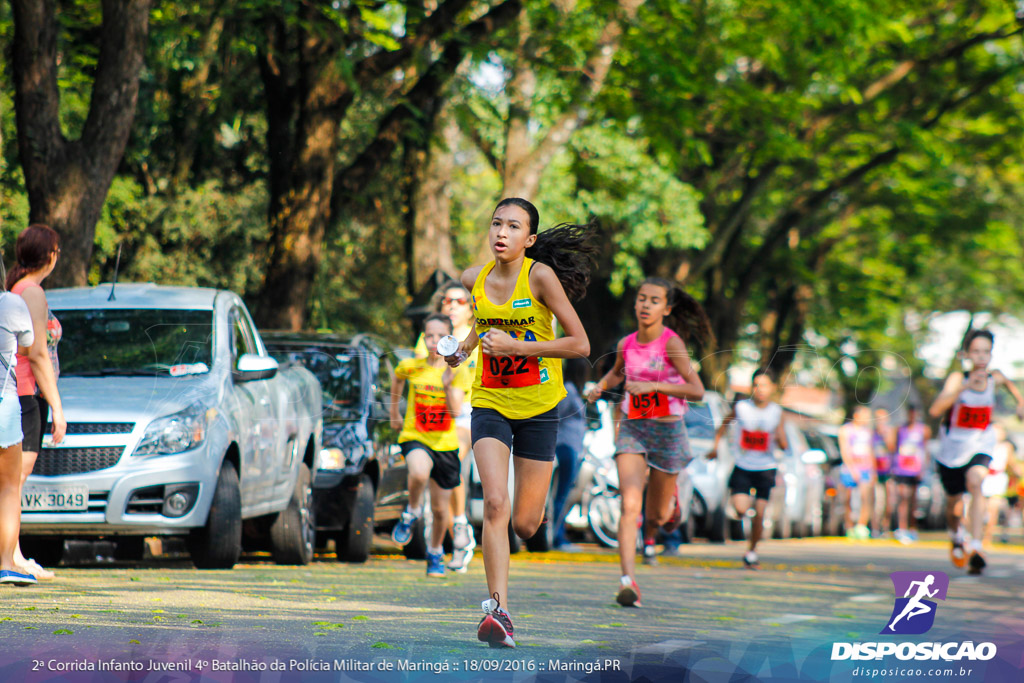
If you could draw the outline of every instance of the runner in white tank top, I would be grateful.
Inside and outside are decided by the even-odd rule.
[[[776,479],[777,467],[775,457],[776,448],[787,449],[788,445],[784,429],[782,408],[772,400],[777,388],[774,376],[768,369],[757,369],[752,378],[751,399],[739,401],[717,431],[713,448],[706,456],[710,459],[716,458],[719,443],[730,423],[734,423],[733,451],[735,455],[735,465],[728,482],[733,506],[741,519],[753,507],[755,514],[752,522],[748,550],[743,558],[744,566],[756,570],[759,565],[755,547],[763,534],[764,516]]]
[[[982,551],[985,504],[982,488],[996,444],[996,439],[992,413],[995,406],[995,387],[1003,385],[1016,401],[1018,418],[1024,419],[1024,398],[1017,389],[1001,372],[989,369],[994,338],[988,330],[975,330],[968,337],[965,346],[967,373],[954,373],[947,378],[943,389],[930,408],[928,413],[935,418],[946,416],[941,432],[942,442],[936,458],[940,478],[947,494],[946,505],[947,522],[951,540],[951,560],[958,567],[970,565],[969,574],[980,574],[986,564]],[[971,540],[969,556],[965,548],[966,537],[960,509],[964,492],[971,493],[970,508],[967,515]]]

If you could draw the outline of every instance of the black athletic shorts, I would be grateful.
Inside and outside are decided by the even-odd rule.
[[[527,419],[509,419],[494,409],[473,407],[471,418],[471,432],[473,445],[482,438],[495,438],[511,449],[513,456],[539,461],[550,462],[554,461],[558,429],[558,418],[557,407]]]
[[[399,444],[405,458],[412,450],[424,450],[431,459],[433,463],[430,476],[442,489],[450,490],[456,488],[460,483],[461,464],[458,449],[447,451],[436,451],[418,441],[407,441]]]
[[[936,462],[941,482],[948,496],[960,495],[967,491],[966,478],[966,474],[971,467],[978,466],[982,466],[988,468],[992,460],[992,456],[985,454],[975,454],[968,463],[960,467],[954,468],[947,467],[941,463]]]
[[[735,466],[729,478],[728,485],[732,494],[740,494],[749,495],[751,489],[755,489],[755,499],[769,500],[771,490],[775,485],[777,469],[761,470],[748,470]]]
[[[921,482],[920,476],[902,475],[893,475],[894,481],[898,484],[912,486],[916,488]]]
[[[49,418],[49,404],[40,396],[25,395],[19,397],[21,408],[21,419],[23,436],[22,447],[23,451],[38,453],[41,449],[41,444],[44,427],[47,423]]]

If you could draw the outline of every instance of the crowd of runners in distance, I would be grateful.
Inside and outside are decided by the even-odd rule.
[[[556,494],[555,546],[565,546],[564,506],[583,446],[585,400],[593,402],[622,385],[625,399],[615,405],[615,457],[621,496],[619,538],[620,574],[614,596],[622,607],[641,607],[635,555],[653,562],[657,532],[671,532],[681,521],[679,482],[691,457],[684,420],[689,401],[701,401],[705,391],[689,350],[713,345],[712,327],[701,305],[672,281],[651,276],[641,283],[633,303],[637,330],[617,342],[613,366],[582,397],[574,362],[581,365],[590,354],[589,338],[571,302],[585,296],[595,245],[595,226],[562,224],[541,232],[537,208],[522,198],[506,198],[494,209],[486,238],[494,259],[463,272],[460,281],[440,292],[436,313],[427,317],[414,357],[399,364],[391,390],[391,421],[407,465],[409,504],[392,532],[395,542],[407,544],[420,517],[430,514],[426,570],[432,578],[466,570],[478,547],[466,513],[466,475],[471,451],[483,490],[482,552],[487,594],[476,636],[493,647],[515,647],[509,588],[509,525],[520,538],[531,538],[543,522],[555,459],[563,471]],[[48,411],[52,410],[53,442],[60,442],[66,427],[57,390],[59,324],[48,310],[41,285],[61,253],[55,231],[34,224],[17,239],[16,260],[0,299],[0,539],[0,582],[23,585],[54,576],[17,549],[20,491],[39,451]],[[1024,397],[1002,373],[989,368],[994,340],[992,333],[978,329],[967,338],[964,349],[966,372],[951,373],[927,414],[942,421],[935,464],[945,493],[952,564],[979,575],[986,565],[983,542],[998,508],[990,499],[1011,487],[1010,476],[1024,473],[992,416],[997,388],[1008,390],[1024,420]],[[847,534],[856,540],[886,533],[893,511],[899,521],[894,536],[906,544],[915,541],[914,497],[929,459],[925,446],[931,436],[919,406],[908,406],[905,423],[891,427],[888,413],[859,405],[838,434],[844,485],[861,503],[857,520],[847,499]],[[749,398],[738,401],[715,434],[709,458],[716,458],[723,438],[730,438],[735,463],[727,484],[736,513],[754,517],[742,565],[756,570],[767,505],[776,479],[776,450],[788,448],[777,378],[764,367],[753,374]],[[442,542],[451,529],[454,551],[446,564]],[[406,413],[400,414],[400,401],[408,392]],[[510,458],[514,463],[514,483],[510,494]]]
[[[537,208],[521,198],[507,198],[496,205],[487,238],[494,260],[463,272],[460,283],[443,290],[437,314],[427,317],[415,358],[400,364],[392,391],[392,421],[408,464],[410,504],[392,533],[395,540],[405,544],[421,514],[422,492],[429,487],[432,529],[427,552],[427,575],[444,576],[444,530],[454,528],[454,553],[446,568],[464,572],[477,546],[465,514],[465,496],[460,487],[471,448],[483,490],[483,557],[487,593],[476,635],[493,647],[515,647],[509,590],[509,523],[520,538],[531,538],[543,521],[555,457],[572,473],[582,446],[583,406],[576,382],[563,381],[563,363],[589,356],[589,339],[571,303],[585,294],[593,250],[594,227],[563,224],[540,233]],[[705,389],[691,359],[690,348],[714,343],[708,316],[696,300],[668,279],[649,277],[641,283],[634,302],[637,330],[617,342],[614,366],[594,384],[584,399],[593,402],[620,385],[626,398],[615,406],[615,457],[621,497],[619,536],[620,574],[615,600],[624,607],[642,606],[636,570],[636,553],[653,560],[657,531],[670,532],[681,522],[678,482],[691,458],[683,416],[689,401],[702,400]],[[1024,417],[1024,399],[1003,374],[988,368],[994,339],[990,332],[974,331],[964,346],[969,372],[952,374],[928,413],[942,418],[941,447],[935,458],[945,497],[953,564],[979,574],[985,566],[982,542],[986,520],[986,492],[1007,484],[1005,472],[1019,468],[1004,446],[992,417],[997,386],[1006,387]],[[860,501],[859,519],[853,521],[848,498],[848,536],[856,539],[885,534],[893,511],[899,521],[894,536],[906,544],[915,541],[914,498],[928,459],[926,445],[931,436],[919,406],[908,406],[904,424],[890,427],[888,413],[860,405],[839,432],[843,483]],[[755,570],[767,504],[776,479],[776,450],[788,448],[782,407],[775,401],[779,380],[764,367],[753,374],[750,398],[737,402],[716,433],[709,459],[716,457],[722,438],[730,438],[735,462],[728,484],[737,514],[754,516],[743,565]],[[563,507],[556,499],[555,546],[565,544]],[[405,383],[410,384],[406,416],[397,414]],[[561,477],[556,498],[563,497],[572,477]],[[515,466],[514,490],[509,494],[509,457]],[[456,340],[442,355],[437,346],[453,334]],[[970,494],[970,511],[964,512],[964,494]],[[876,507],[876,490],[886,498]]]

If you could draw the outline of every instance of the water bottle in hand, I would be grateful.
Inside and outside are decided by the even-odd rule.
[[[460,364],[468,357],[466,353],[459,351],[460,343],[457,338],[451,335],[447,335],[439,340],[437,347],[437,352],[441,355],[447,358],[455,355],[457,358],[456,363]]]

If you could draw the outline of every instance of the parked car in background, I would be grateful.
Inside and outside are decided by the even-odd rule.
[[[710,461],[706,457],[713,445],[715,433],[731,410],[728,403],[718,392],[706,391],[703,401],[688,401],[688,410],[684,418],[692,459],[687,469],[694,492],[689,507],[695,519],[695,532],[713,542],[725,542],[729,520],[727,514],[729,499],[727,483],[735,462],[730,439],[724,437],[720,443],[716,458]]]
[[[809,445],[804,432],[794,420],[786,420],[783,425],[789,446],[779,454],[776,482],[769,503],[768,518],[771,522],[772,535],[779,538],[799,537],[821,535],[823,527],[823,516],[822,505],[825,498],[825,475],[823,468],[828,459],[827,453],[820,449],[812,449]]]
[[[824,477],[824,492],[822,500],[822,534],[829,536],[842,536],[845,532],[844,505],[849,492],[842,483],[840,476],[840,470],[842,463],[838,445],[837,426],[824,424],[811,426],[803,432],[810,448],[823,451],[826,455],[826,460],[821,466]]]
[[[244,535],[268,542],[275,561],[285,564],[307,564],[312,558],[315,532],[310,473],[321,444],[321,388],[316,378],[302,367],[281,367],[268,352],[240,297],[224,290],[140,284],[49,290],[49,306],[62,323],[60,391],[68,423],[67,436],[61,444],[44,443],[22,499],[23,548],[46,564],[59,562],[67,538],[113,538],[123,559],[141,558],[146,535],[184,535],[194,563],[201,568],[232,568],[240,555]]]
[[[391,382],[399,358],[386,342],[367,333],[348,336],[329,334],[274,332],[263,335],[270,352],[283,366],[297,365],[308,369],[319,379],[323,393],[323,444],[313,463],[313,490],[319,545],[323,547],[329,538],[334,539],[338,560],[363,563],[369,556],[375,527],[393,526],[408,501],[406,469],[401,453],[395,446],[397,432],[390,427],[388,408]]]

